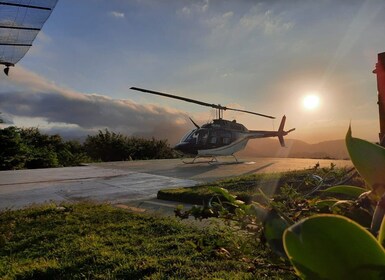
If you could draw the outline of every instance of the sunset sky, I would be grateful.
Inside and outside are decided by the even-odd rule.
[[[289,137],[312,143],[343,138],[351,121],[354,136],[377,142],[379,129],[378,118],[376,76],[372,73],[379,53],[385,51],[385,0],[363,1],[359,0],[343,1],[322,0],[318,1],[294,0],[253,1],[207,0],[125,0],[59,0],[58,4],[26,55],[10,72],[9,78],[0,72],[0,112],[8,124],[27,127],[38,127],[46,132],[79,137],[105,128],[122,134],[167,138],[172,145],[188,130],[194,128],[188,116],[201,125],[216,116],[213,109],[130,90],[132,86],[161,91],[207,102],[277,116],[275,120],[234,112],[225,112],[225,118],[237,120],[250,129],[277,130],[282,114],[287,116],[286,129],[297,128]],[[305,102],[304,97],[313,96]]]

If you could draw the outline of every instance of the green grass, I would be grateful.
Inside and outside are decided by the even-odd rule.
[[[221,223],[216,225],[195,227],[172,218],[161,218],[148,215],[136,214],[105,204],[80,203],[78,204],[48,205],[36,206],[21,210],[0,212],[0,279],[297,279],[290,265],[275,256],[260,238],[261,229],[259,225],[252,233],[246,233],[238,228]],[[331,167],[281,173],[249,175],[215,182],[191,188],[168,189],[159,193],[167,199],[199,204],[213,196],[209,186],[223,187],[245,201],[261,199],[257,192],[259,188],[268,195],[272,195],[274,205],[295,220],[312,213],[312,209],[303,195],[312,190],[317,183],[312,176],[316,175],[323,178],[323,182],[332,184],[346,178],[348,172],[344,169],[335,169]],[[362,185],[362,181],[358,176],[354,176],[345,184]]]
[[[192,187],[167,189],[159,191],[157,197],[160,199],[176,201],[194,204],[201,204],[205,201],[208,201],[214,194],[209,187],[221,187],[227,189],[230,193],[235,195],[240,199],[246,202],[255,201],[263,202],[265,200],[261,197],[259,189],[261,189],[264,193],[270,197],[274,195],[279,195],[282,188],[286,186],[290,186],[301,194],[309,193],[318,183],[312,176],[315,175],[319,176],[324,180],[323,184],[332,184],[337,183],[344,179],[348,172],[343,168],[317,168],[279,173],[259,174],[255,174],[217,181]],[[364,186],[363,180],[357,175],[345,183],[348,184]]]
[[[41,206],[36,206],[21,210],[0,212],[0,279],[296,279],[290,267],[279,261],[279,265],[275,264],[271,252],[261,244],[255,236],[243,235],[237,231],[233,233],[230,228],[220,227],[197,228],[181,223],[174,219],[135,214],[104,204],[81,203],[57,206],[53,204]]]

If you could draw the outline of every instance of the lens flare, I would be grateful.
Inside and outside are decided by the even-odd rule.
[[[303,100],[303,104],[304,108],[308,110],[312,110],[316,109],[319,105],[320,104],[320,100],[318,96],[313,94],[305,96]]]

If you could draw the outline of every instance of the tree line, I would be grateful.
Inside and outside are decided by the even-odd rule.
[[[99,130],[98,134],[94,135],[88,135],[84,143],[74,140],[68,141],[64,141],[60,135],[48,135],[40,132],[38,128],[20,128],[12,126],[6,128],[0,129],[0,170],[27,169],[72,166],[76,166],[86,162],[109,161],[135,160],[152,159],[176,158],[176,156],[173,150],[169,145],[166,140],[147,139],[136,137],[130,137],[117,133],[111,132],[107,129],[103,131]]]

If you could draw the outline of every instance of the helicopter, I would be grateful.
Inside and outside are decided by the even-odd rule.
[[[180,100],[216,109],[216,117],[212,122],[199,126],[190,118],[191,122],[194,124],[195,128],[187,133],[173,149],[187,155],[192,155],[196,157],[190,162],[183,163],[194,163],[199,158],[211,158],[210,163],[218,161],[216,156],[233,156],[238,164],[238,160],[234,154],[244,149],[250,139],[273,137],[278,137],[281,146],[285,148],[285,142],[283,137],[296,129],[294,128],[284,132],[286,119],[285,115],[282,117],[278,131],[249,130],[242,124],[235,121],[230,121],[223,118],[223,111],[229,110],[241,112],[268,118],[275,119],[275,117],[250,111],[226,107],[221,105],[212,104],[188,98],[161,92],[135,87],[129,89]]]

